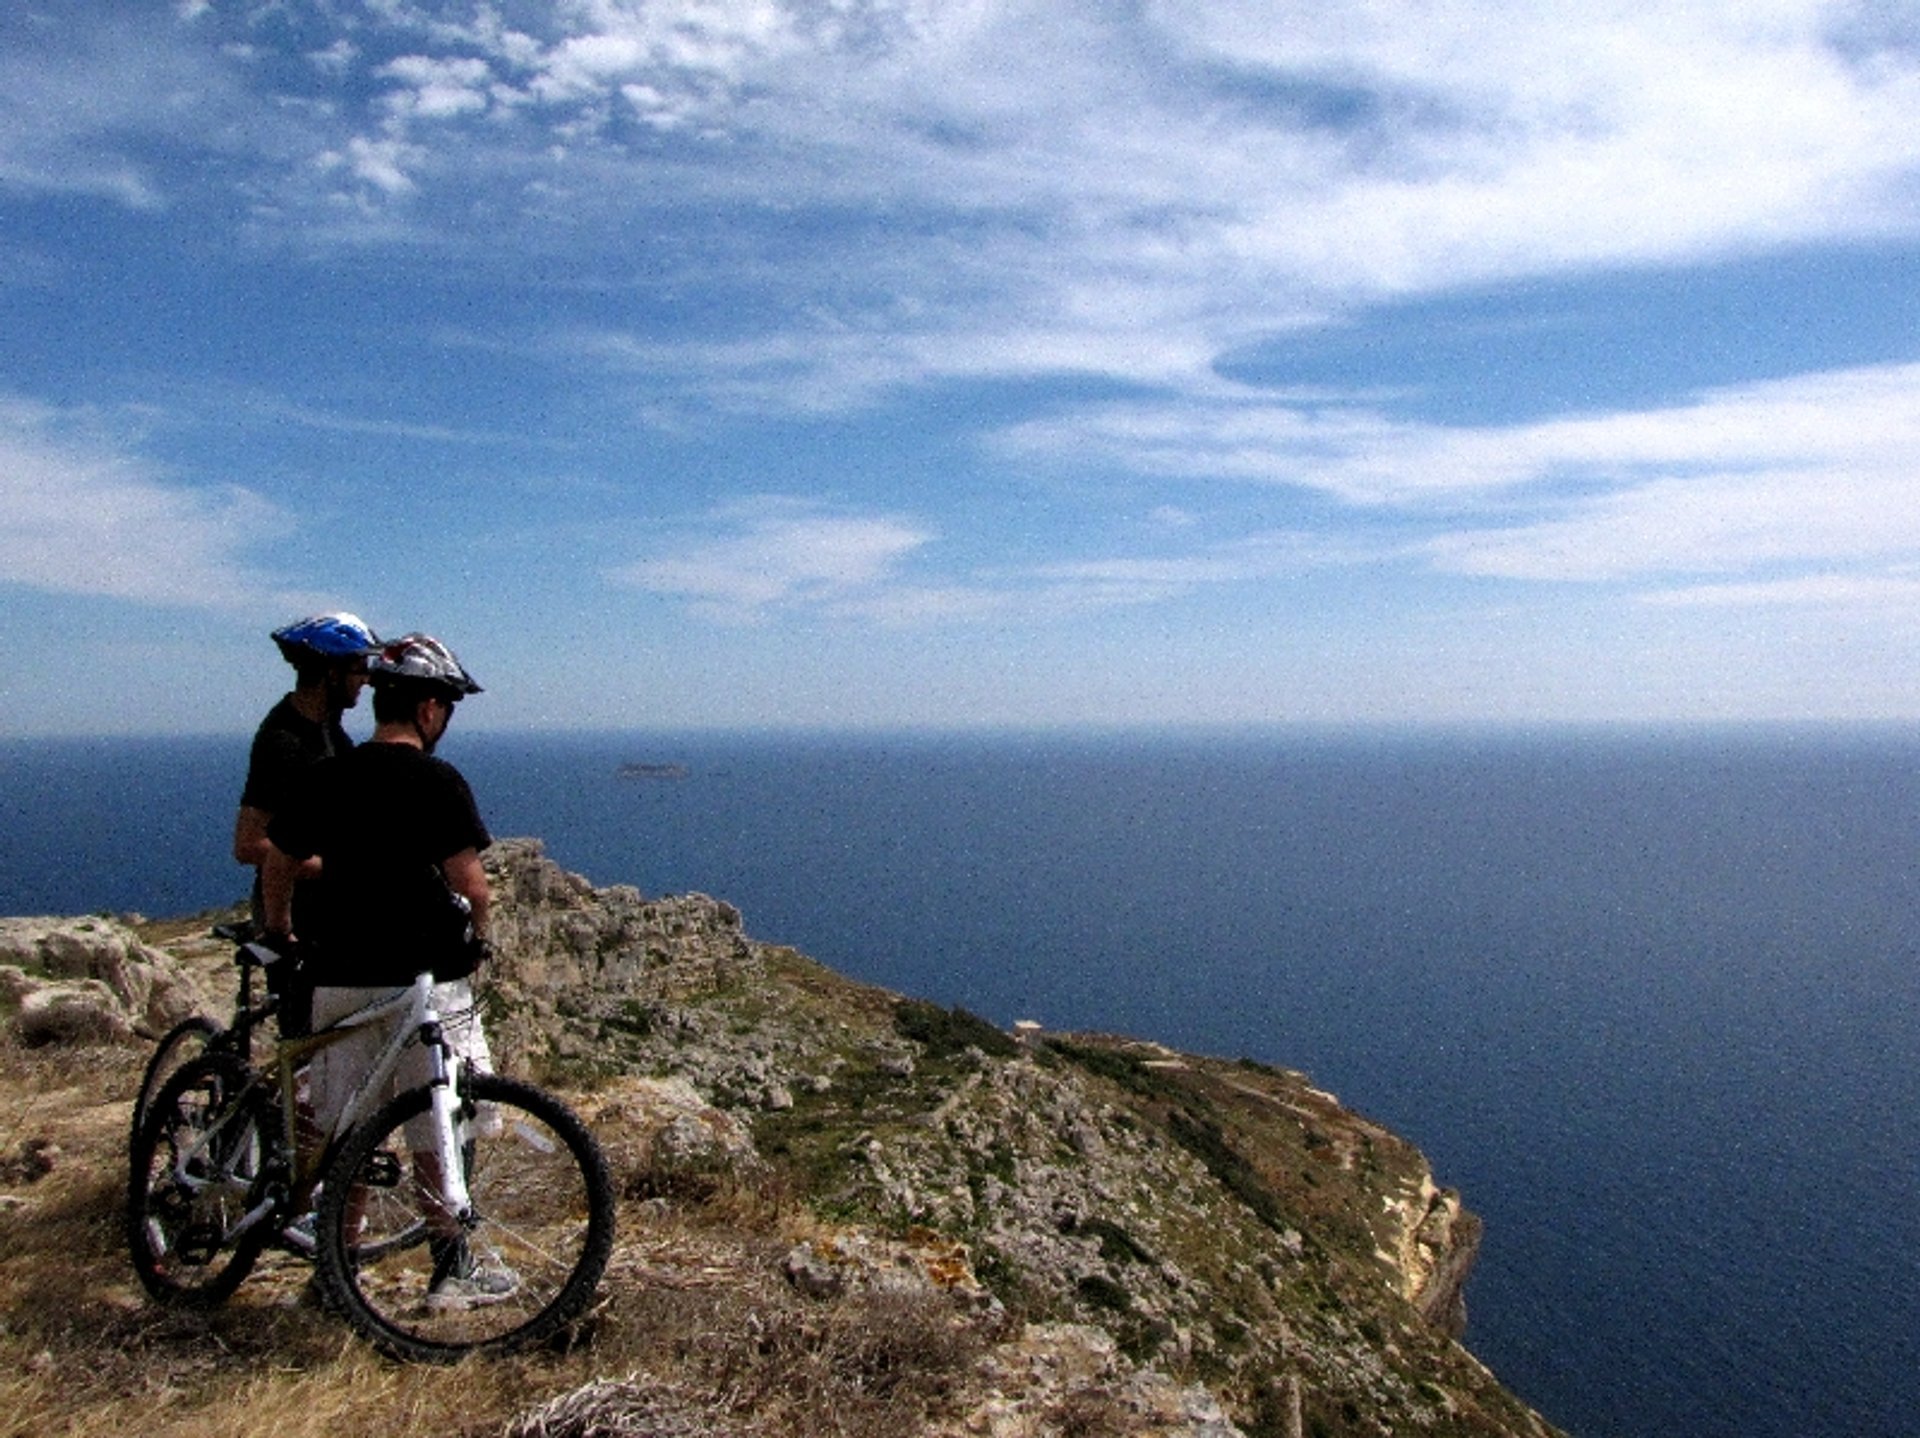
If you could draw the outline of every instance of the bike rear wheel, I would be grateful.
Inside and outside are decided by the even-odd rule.
[[[399,1242],[399,1235],[417,1229],[425,1208],[406,1126],[428,1115],[431,1091],[423,1087],[399,1096],[345,1136],[325,1171],[318,1220],[318,1271],[330,1301],[355,1329],[387,1355],[414,1361],[451,1361],[475,1350],[504,1351],[545,1341],[581,1315],[591,1301],[612,1249],[615,1201],[603,1157],[587,1128],[560,1100],[530,1085],[493,1075],[472,1075],[462,1081],[459,1129],[473,1214],[462,1228],[430,1242]],[[469,1276],[446,1271],[456,1251]]]
[[[161,1038],[147,1064],[136,1097],[129,1133],[129,1149],[137,1141],[156,1097],[172,1075],[205,1053],[210,1045],[224,1030],[216,1020],[203,1015],[194,1015],[178,1023]]]
[[[126,1218],[130,1254],[141,1283],[154,1298],[178,1306],[211,1307],[225,1301],[252,1270],[272,1230],[271,1218],[237,1232],[244,1217],[263,1199],[263,1166],[272,1147],[276,1111],[259,1089],[249,1087],[250,1071],[230,1055],[211,1054],[186,1064],[160,1087],[132,1151]]]

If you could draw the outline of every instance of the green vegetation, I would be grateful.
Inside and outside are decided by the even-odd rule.
[[[1139,1097],[1149,1099],[1165,1099],[1171,1096],[1167,1083],[1160,1074],[1135,1056],[1109,1048],[1090,1045],[1059,1037],[1047,1039],[1048,1049],[1087,1070],[1110,1080]]]
[[[930,1060],[945,1060],[960,1055],[970,1048],[992,1057],[1007,1058],[1019,1053],[1019,1046],[1011,1036],[987,1021],[962,1008],[943,1009],[937,1005],[920,1000],[902,999],[894,1007],[894,1024],[899,1035],[923,1046]]]
[[[1093,1307],[1117,1313],[1128,1313],[1133,1307],[1133,1299],[1123,1286],[1101,1274],[1089,1274],[1079,1279],[1076,1288],[1079,1297]]]
[[[630,998],[622,1001],[613,1012],[602,1017],[601,1024],[603,1034],[617,1035],[623,1034],[645,1039],[653,1034],[658,1023],[658,1012],[655,1006]]]
[[[1155,1261],[1152,1254],[1119,1225],[1100,1218],[1093,1218],[1077,1224],[1074,1231],[1093,1236],[1098,1240],[1102,1257],[1110,1263],[1118,1264],[1133,1263],[1151,1263]]]
[[[1263,1184],[1254,1168],[1228,1141],[1218,1124],[1192,1115],[1184,1110],[1173,1110],[1167,1117],[1169,1133],[1185,1148],[1196,1157],[1221,1184],[1244,1203],[1266,1225],[1278,1232],[1286,1228],[1285,1217],[1276,1196]]]

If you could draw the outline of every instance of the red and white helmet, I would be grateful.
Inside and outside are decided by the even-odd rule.
[[[453,652],[443,643],[430,635],[416,632],[404,635],[386,644],[372,657],[369,678],[376,687],[405,684],[417,686],[425,692],[438,692],[455,699],[482,692],[482,687],[466,672]]]

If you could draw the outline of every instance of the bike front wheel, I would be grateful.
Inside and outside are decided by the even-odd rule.
[[[421,1087],[399,1096],[345,1136],[325,1169],[317,1226],[317,1271],[333,1306],[357,1331],[389,1356],[416,1361],[451,1361],[475,1350],[505,1351],[549,1340],[584,1312],[607,1265],[613,1241],[615,1201],[604,1158],[586,1126],[557,1098],[529,1084],[478,1073],[462,1080],[458,1127],[471,1211],[462,1223],[437,1216],[436,1158],[420,1133],[429,1123],[430,1090]],[[424,1214],[430,1234],[410,1242],[401,1236],[420,1231]]]
[[[275,1110],[251,1084],[248,1070],[229,1055],[211,1054],[186,1064],[159,1088],[132,1151],[126,1219],[131,1260],[143,1285],[155,1299],[182,1306],[211,1307],[227,1299],[253,1268],[271,1231],[268,1221],[245,1222],[263,1199],[263,1163],[271,1148]]]

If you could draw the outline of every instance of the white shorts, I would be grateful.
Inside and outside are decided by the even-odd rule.
[[[310,1087],[315,1119],[322,1133],[332,1139],[340,1114],[392,1035],[392,1020],[384,1019],[357,1028],[349,1035],[321,1050],[312,1061]],[[432,999],[450,1047],[465,1065],[478,1072],[492,1072],[491,1054],[478,1015],[470,981],[461,979],[435,984]],[[337,1019],[403,990],[390,987],[322,987],[313,990],[312,1029],[316,1032]],[[424,1047],[415,1043],[403,1051],[383,1091],[372,1096],[372,1105],[363,1116],[393,1095],[427,1082],[431,1076],[430,1055]]]

